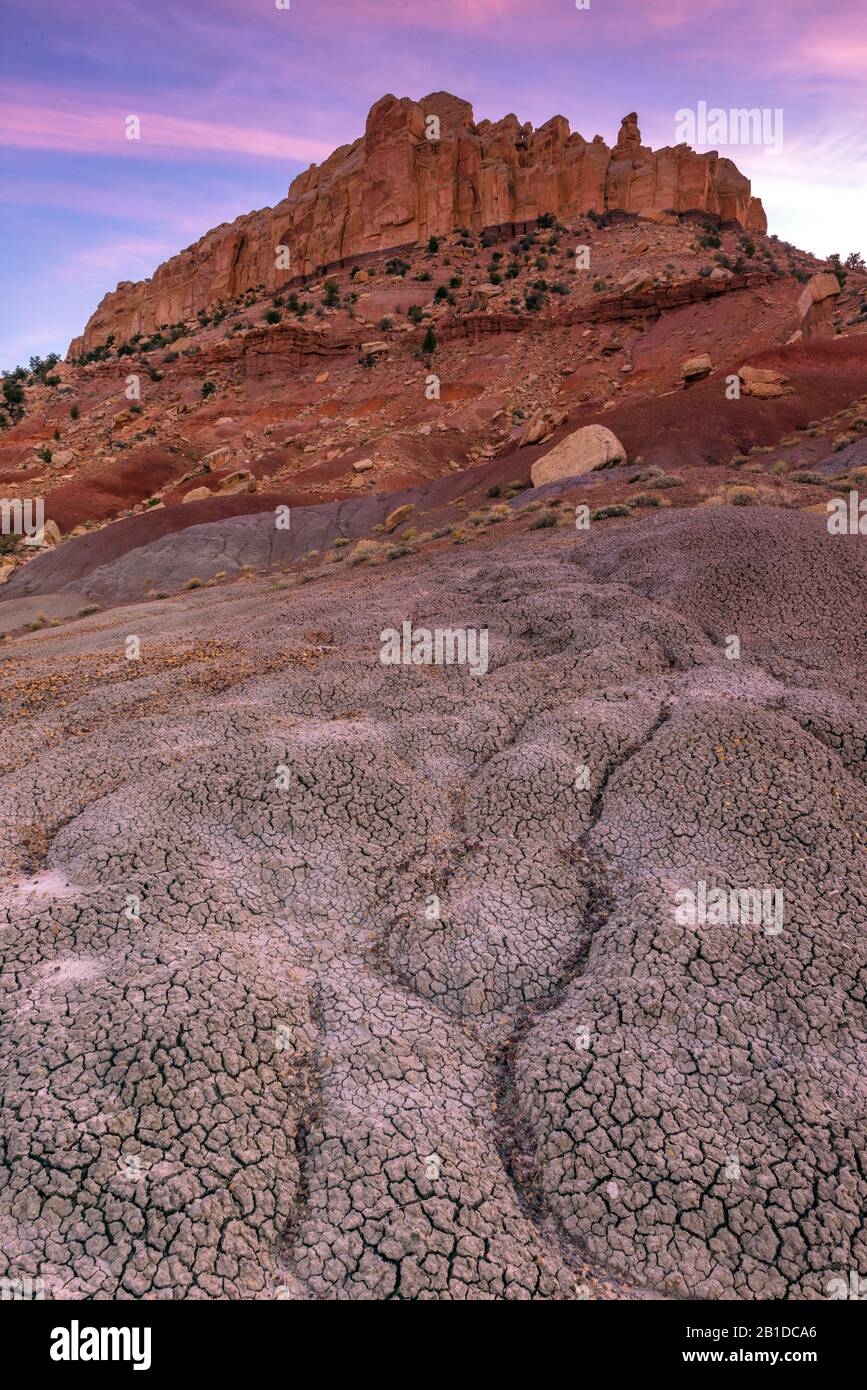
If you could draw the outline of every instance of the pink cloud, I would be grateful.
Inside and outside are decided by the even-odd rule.
[[[13,147],[81,153],[116,154],[130,152],[147,157],[163,158],[187,154],[237,154],[281,161],[320,162],[332,152],[332,144],[275,130],[173,116],[142,108],[131,110],[115,99],[95,109],[93,100],[82,94],[47,94],[31,88],[16,89],[7,87],[0,101],[0,144]],[[140,122],[140,140],[130,140],[125,134],[127,116],[136,115]]]

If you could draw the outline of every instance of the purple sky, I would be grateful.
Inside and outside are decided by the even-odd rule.
[[[52,350],[63,352],[104,293],[122,279],[139,279],[211,227],[282,198],[295,173],[361,134],[369,106],[386,92],[417,98],[433,90],[448,89],[472,102],[478,119],[514,113],[536,125],[559,113],[588,139],[598,132],[611,144],[623,113],[637,109],[645,144],[676,144],[676,113],[681,107],[782,108],[784,143],[776,154],[759,146],[715,144],[749,175],[768,212],[770,230],[816,253],[867,251],[867,4],[860,0],[635,0],[594,0],[582,11],[570,0],[292,0],[281,10],[273,0],[4,0],[0,57],[0,274],[2,281],[0,369]],[[133,113],[142,121],[141,141],[124,139],[124,120]]]

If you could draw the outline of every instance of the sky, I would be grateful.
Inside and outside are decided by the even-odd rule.
[[[598,133],[613,144],[622,115],[637,110],[644,142],[656,148],[677,143],[679,110],[756,108],[768,111],[775,144],[691,143],[698,149],[717,147],[750,178],[767,211],[770,231],[816,254],[867,252],[867,5],[858,0],[578,0],[502,0],[4,0],[0,44],[0,370],[51,351],[63,354],[101,298],[121,280],[140,279],[216,225],[280,200],[297,173],[362,134],[367,111],[386,92],[417,98],[448,89],[473,103],[477,120],[513,113],[536,126],[560,113],[588,140]],[[127,117],[140,119],[141,139],[126,139]]]

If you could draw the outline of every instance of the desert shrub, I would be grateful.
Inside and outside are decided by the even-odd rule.
[[[278,308],[271,308],[264,314],[264,321],[268,324],[276,324],[280,322],[282,317],[281,312]]]
[[[622,504],[611,504],[595,509],[591,514],[591,520],[601,520],[630,515],[630,510],[629,506]]]

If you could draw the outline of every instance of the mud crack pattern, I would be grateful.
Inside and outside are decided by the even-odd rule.
[[[48,1297],[547,1299],[639,1294],[728,1298],[823,1297],[830,1277],[867,1270],[865,1235],[865,800],[864,629],[867,565],[857,541],[826,536],[816,518],[763,512],[659,517],[582,543],[559,533],[347,575],[285,593],[261,581],[111,612],[5,645],[3,673],[29,692],[3,750],[0,915],[0,1277],[43,1279]],[[408,618],[418,626],[488,628],[492,665],[481,678],[460,667],[383,667],[379,632]],[[784,930],[677,921],[676,892],[701,880],[726,888],[777,886],[785,896]],[[141,636],[142,660],[132,673],[123,651],[128,632]],[[742,640],[741,660],[726,659],[728,633]]]

